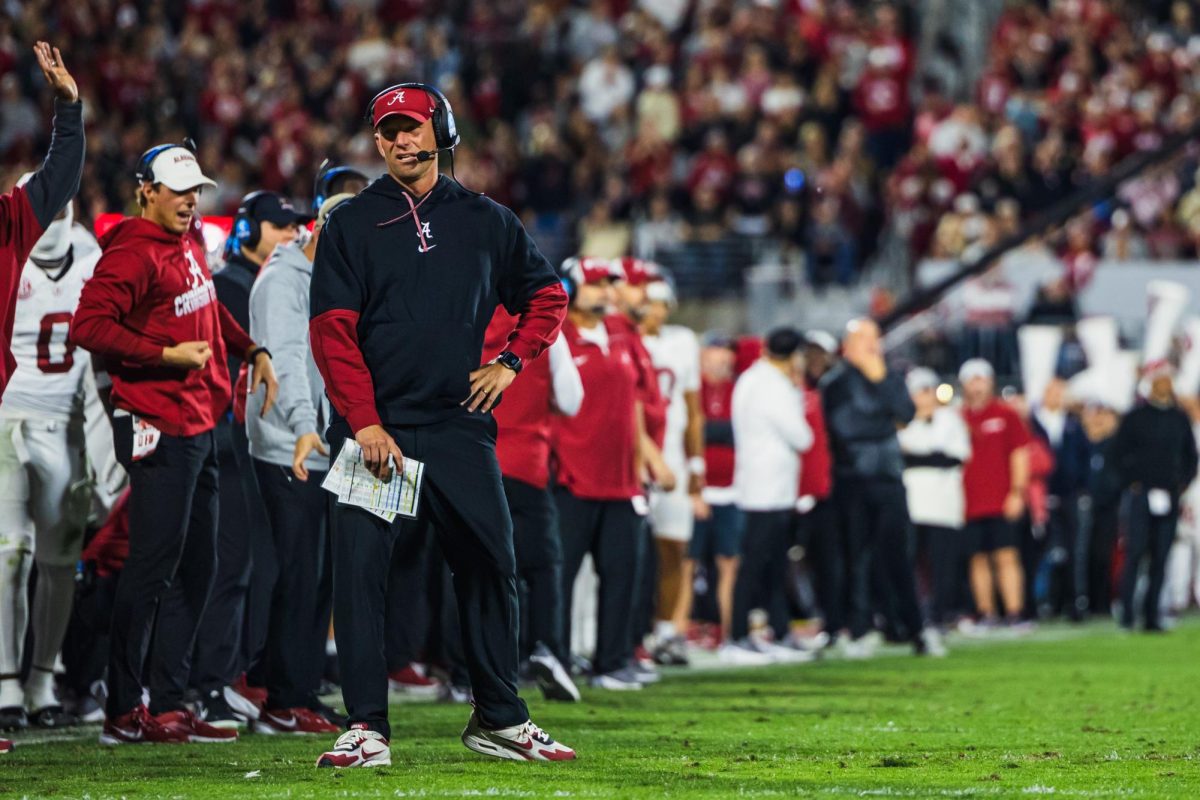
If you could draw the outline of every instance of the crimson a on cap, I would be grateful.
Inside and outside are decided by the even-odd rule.
[[[662,279],[661,269],[654,261],[627,256],[620,259],[619,263],[622,270],[624,280],[631,286],[643,286]]]
[[[427,92],[419,88],[405,87],[389,89],[376,98],[372,107],[372,125],[377,128],[383,120],[390,116],[397,115],[406,116],[422,124],[431,119],[437,106],[435,99]]]

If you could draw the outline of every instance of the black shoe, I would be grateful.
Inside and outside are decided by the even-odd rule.
[[[9,706],[0,709],[0,730],[7,731],[14,731],[23,729],[28,727],[28,721],[24,707],[19,706]]]
[[[206,696],[197,702],[197,716],[203,721],[216,728],[236,730],[244,727],[244,720],[240,719],[232,710],[226,701],[223,690],[218,689],[208,691]]]
[[[65,711],[61,705],[51,705],[29,712],[29,722],[31,726],[48,729],[70,727],[79,724],[78,718],[74,715]]]
[[[348,717],[330,706],[322,702],[316,698],[312,698],[308,704],[308,708],[318,714],[332,724],[344,729],[348,726]]]

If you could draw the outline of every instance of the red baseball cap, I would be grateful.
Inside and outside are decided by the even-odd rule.
[[[625,281],[632,286],[643,286],[662,279],[661,271],[657,264],[651,261],[627,256],[620,259],[620,265],[624,273]]]
[[[422,89],[409,87],[392,87],[377,96],[372,105],[372,126],[377,127],[386,117],[396,114],[407,116],[422,124],[432,118],[437,106],[436,102],[430,94]]]
[[[619,264],[610,259],[591,257],[573,257],[566,260],[561,271],[578,285],[600,283],[606,281],[614,281],[623,279]]]

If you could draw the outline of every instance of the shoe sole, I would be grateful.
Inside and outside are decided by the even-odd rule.
[[[564,702],[579,702],[581,698],[577,687],[571,682],[570,688],[562,683],[560,677],[555,674],[555,670],[549,665],[532,659],[530,663],[531,670],[545,699]]]
[[[136,745],[145,743],[145,740],[134,740],[132,741],[118,738],[102,732],[98,740],[100,745],[107,746]]]
[[[624,684],[609,684],[597,682],[591,683],[592,688],[596,688],[611,691],[641,691],[644,685],[640,683]]]
[[[197,735],[189,735],[187,742],[201,744],[221,744],[230,743],[238,741],[238,737],[228,737],[216,738]]]
[[[480,754],[501,759],[523,762],[538,760],[532,755],[527,755],[497,744],[477,735],[464,732],[461,738],[464,745],[469,749]]]
[[[326,763],[327,759],[325,755],[318,759],[316,766],[320,768],[342,769],[364,767],[391,766],[390,750],[384,757],[363,761],[348,765],[339,765],[332,763]]]

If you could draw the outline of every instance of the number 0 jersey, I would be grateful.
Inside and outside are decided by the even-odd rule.
[[[15,312],[12,347],[17,366],[0,402],[0,413],[31,414],[68,419],[79,403],[77,396],[83,373],[90,365],[88,354],[68,342],[68,332],[84,282],[90,278],[100,255],[99,245],[83,226],[76,224],[71,231],[71,261],[65,270],[44,270],[31,260],[26,261],[21,275]]]

